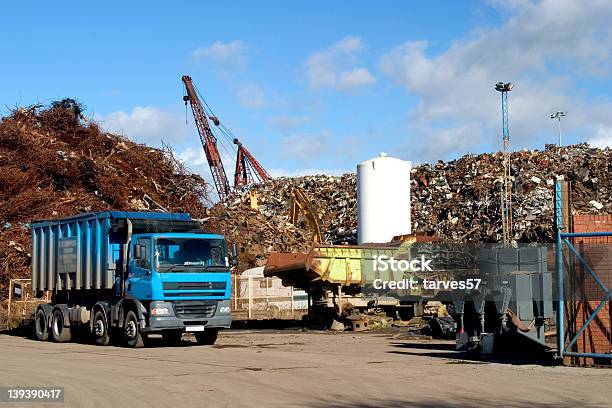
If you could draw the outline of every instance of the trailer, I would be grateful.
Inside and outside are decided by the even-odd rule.
[[[389,317],[407,321],[416,316],[422,316],[426,302],[438,300],[440,290],[426,290],[422,288],[379,291],[372,285],[376,279],[399,281],[403,279],[442,279],[448,275],[443,271],[424,273],[404,272],[388,270],[382,272],[375,269],[374,265],[377,258],[410,258],[418,252],[414,249],[414,245],[432,243],[433,238],[416,234],[398,237],[390,243],[368,244],[356,246],[315,244],[308,253],[270,253],[263,276],[280,278],[284,286],[291,286],[306,291],[309,297],[308,307],[310,320],[325,327],[330,327],[334,319],[342,319],[351,313],[381,310]]]
[[[45,220],[32,222],[32,289],[34,296],[39,297],[50,290],[52,302],[40,304],[35,311],[35,336],[40,341],[69,342],[75,329],[84,328],[89,331],[98,345],[108,345],[112,340],[130,347],[142,347],[149,334],[160,333],[167,344],[178,344],[184,332],[193,332],[199,344],[214,344],[219,330],[231,326],[230,298],[231,290],[230,268],[238,263],[234,245],[231,256],[227,252],[227,245],[223,236],[200,231],[200,224],[185,213],[128,212],[107,211],[95,213],[88,213],[58,220]]]

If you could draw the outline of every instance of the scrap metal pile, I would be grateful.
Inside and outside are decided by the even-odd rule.
[[[75,100],[66,99],[52,103],[49,107],[37,106],[16,109],[0,121],[0,299],[5,297],[9,279],[29,277],[30,259],[30,224],[31,220],[58,218],[91,211],[113,210],[159,210],[163,207],[169,211],[186,211],[196,217],[205,216],[208,184],[199,176],[187,173],[169,150],[156,149],[134,143],[122,137],[103,132],[95,123],[88,122],[82,115],[82,108]]]
[[[203,224],[204,229],[224,234],[229,242],[236,243],[240,260],[239,268],[243,270],[253,267],[265,265],[269,254],[273,252],[306,252],[312,245],[311,234],[303,229],[292,225],[286,216],[279,214],[264,213],[251,209],[248,203],[235,203],[228,207],[223,204],[218,204],[210,210],[210,215]]]
[[[513,239],[519,242],[550,242],[555,239],[554,222],[554,184],[559,178],[571,182],[573,207],[577,213],[602,214],[612,213],[612,181],[609,177],[612,166],[612,150],[591,148],[585,144],[558,148],[553,145],[547,145],[545,150],[524,150],[512,153],[511,158],[513,229]],[[444,240],[459,242],[500,242],[502,238],[500,200],[502,177],[502,153],[468,155],[447,163],[440,161],[434,165],[424,164],[412,170],[412,206],[414,230],[434,233]]]
[[[354,174],[347,174],[340,177],[321,175],[298,177],[280,177],[252,187],[258,194],[257,201],[260,213],[267,218],[278,218],[283,219],[288,227],[294,227],[288,223],[291,203],[291,191],[297,187],[301,188],[307,195],[323,223],[322,230],[323,238],[326,243],[341,244],[355,244],[357,239],[356,208],[356,180]],[[247,190],[242,195],[231,197],[223,204],[218,204],[229,211],[238,211],[236,215],[241,218],[249,206],[250,198]],[[309,241],[312,237],[312,232],[305,219],[299,219],[298,230],[305,234]],[[276,235],[284,235],[283,229],[276,231]]]
[[[443,241],[464,242],[500,242],[502,237],[500,202],[502,167],[502,153],[467,155],[453,161],[419,165],[412,169],[412,209],[413,231],[435,234]],[[591,148],[584,144],[559,148],[550,144],[544,151],[526,150],[511,153],[512,164],[514,239],[518,242],[549,242],[554,240],[554,183],[559,177],[572,183],[574,209],[577,213],[612,214],[612,180],[609,176],[612,169],[612,150]],[[326,176],[310,176],[291,178],[279,178],[254,187],[258,194],[259,210],[267,217],[282,217],[287,220],[293,187],[301,188],[317,208],[323,223],[324,238],[327,243],[340,244],[357,244],[356,195],[356,178],[354,174],[347,174],[340,177]],[[238,210],[247,206],[249,195],[245,193],[237,198],[228,200],[224,206],[241,214]],[[283,235],[285,231],[279,230],[276,234]],[[309,230],[304,223],[301,228]]]

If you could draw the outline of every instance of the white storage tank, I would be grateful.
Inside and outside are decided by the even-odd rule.
[[[389,157],[385,153],[381,153],[379,157],[364,161],[357,165],[357,207],[358,229],[358,244],[389,242],[394,236],[407,234],[411,234],[411,221],[410,182],[411,162]]]

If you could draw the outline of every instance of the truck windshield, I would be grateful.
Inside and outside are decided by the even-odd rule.
[[[193,272],[202,271],[209,271],[221,268],[222,270],[226,270],[228,266],[225,241],[218,239],[182,238],[159,238],[155,240],[154,252],[156,269],[161,272],[175,272],[188,270]]]

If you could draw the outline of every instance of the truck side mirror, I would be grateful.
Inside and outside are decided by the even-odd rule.
[[[139,244],[135,244],[137,245],[134,245],[134,259],[138,260],[142,259],[141,247],[143,247]]]
[[[232,243],[232,249],[231,264],[232,266],[236,266],[240,263],[239,262],[237,247],[236,243]]]

